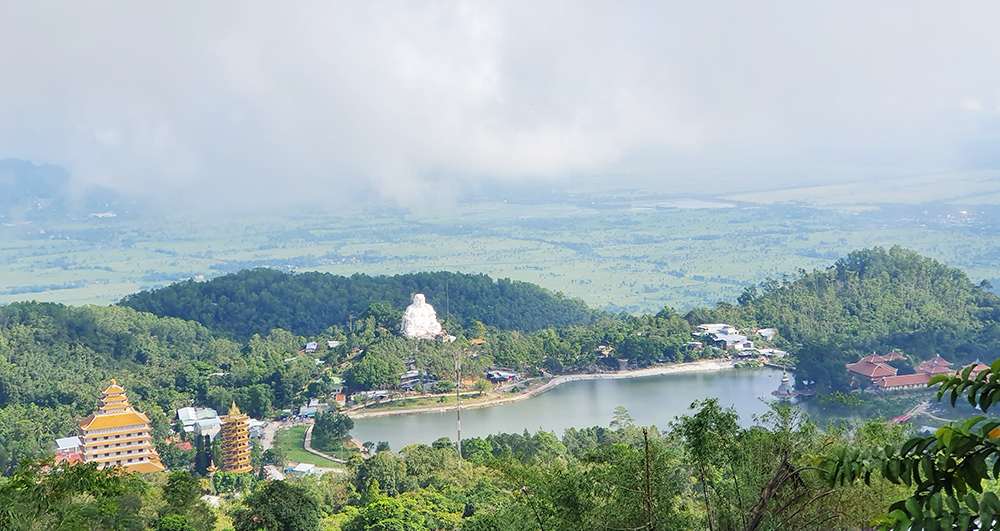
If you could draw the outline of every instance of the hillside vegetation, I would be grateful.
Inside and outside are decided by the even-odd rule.
[[[370,314],[369,309],[374,303],[388,303],[375,316],[385,328],[398,328],[400,314],[409,304],[412,293],[424,293],[437,310],[439,319],[444,320],[449,317],[460,326],[467,327],[478,321],[486,325],[508,330],[534,331],[551,326],[587,325],[596,314],[580,299],[569,299],[533,284],[507,279],[493,280],[487,276],[440,272],[371,277],[360,273],[347,277],[321,273],[290,274],[270,269],[258,268],[224,276],[205,282],[188,281],[124,297],[120,304],[141,311],[196,321],[215,331],[245,337],[279,328],[303,335],[316,335],[334,325],[348,327],[354,319]]]
[[[912,359],[926,359],[938,354],[954,362],[965,364],[977,360],[992,360],[1000,346],[1000,298],[987,290],[988,283],[974,284],[965,273],[900,247],[876,248],[854,251],[827,269],[804,273],[792,280],[766,282],[758,289],[748,288],[740,298],[740,307],[731,309],[721,304],[716,313],[718,318],[730,317],[741,324],[777,327],[787,347],[794,350],[800,361],[797,373],[799,381],[815,381],[841,388],[846,386],[847,376],[842,366],[874,351],[883,352],[899,348]]]
[[[462,367],[463,378],[482,378],[484,368],[494,365],[518,367],[527,374],[617,370],[621,359],[636,367],[724,355],[719,349],[689,350],[684,347],[695,324],[726,321],[748,331],[754,327],[774,326],[780,331],[775,343],[794,354],[798,381],[843,391],[849,387],[844,364],[870,352],[901,348],[913,363],[937,353],[958,363],[992,359],[1000,342],[1000,300],[957,270],[900,248],[858,250],[833,266],[745,291],[737,306],[725,303],[680,314],[667,307],[655,315],[606,314],[528,284],[479,276],[435,273],[380,277],[337,277],[319,274],[290,275],[268,270],[247,271],[207,283],[189,282],[132,297],[125,303],[192,318],[159,317],[124,306],[76,307],[45,303],[16,303],[0,308],[0,469],[25,456],[40,456],[50,451],[52,439],[76,433],[74,419],[93,411],[99,388],[114,377],[128,389],[132,400],[150,415],[160,438],[168,433],[167,414],[174,408],[195,404],[225,409],[234,399],[255,418],[299,404],[312,397],[329,398],[336,375],[344,378],[350,390],[396,388],[407,359],[436,379],[452,379],[455,353],[467,352]],[[401,311],[413,291],[426,292],[442,314],[442,288],[450,295],[453,319],[447,329],[458,337],[456,343],[416,342],[394,335]],[[298,353],[305,341],[319,341],[318,353]],[[336,348],[325,348],[331,339],[340,342]]]
[[[166,411],[193,403],[224,408],[235,398],[243,408],[258,417],[268,414],[272,407],[286,407],[319,372],[311,360],[283,361],[298,349],[301,339],[281,330],[264,337],[257,336],[242,344],[214,336],[208,329],[194,322],[159,317],[122,307],[73,307],[48,303],[16,303],[0,308],[0,470],[26,456],[39,456],[51,452],[52,439],[77,434],[75,420],[93,411],[101,389],[112,377],[127,388],[131,401],[148,414],[158,439],[170,434]]]

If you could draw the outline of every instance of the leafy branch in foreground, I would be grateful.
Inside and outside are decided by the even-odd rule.
[[[891,505],[887,514],[872,522],[882,529],[903,530],[913,529],[944,530],[1000,530],[1000,499],[994,492],[984,489],[984,481],[1000,480],[1000,422],[988,421],[984,415],[969,419],[960,425],[951,424],[942,427],[932,436],[911,438],[899,447],[871,448],[863,449],[843,447],[818,463],[826,472],[827,480],[833,485],[861,480],[870,485],[874,471],[890,482],[913,488],[912,495]],[[973,375],[974,366],[969,366],[954,375],[937,375],[927,385],[941,384],[937,392],[938,402],[948,395],[953,407],[960,396],[966,395],[970,404],[986,412],[1000,400],[1000,358],[988,368]]]

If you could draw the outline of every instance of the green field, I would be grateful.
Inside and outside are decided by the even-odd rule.
[[[287,461],[299,463],[309,463],[321,467],[333,468],[334,467],[343,467],[344,465],[315,455],[305,450],[303,443],[306,426],[295,426],[288,429],[280,430],[276,433],[275,440],[275,446],[284,450]]]
[[[207,278],[249,267],[269,267],[300,271],[317,270],[340,274],[391,274],[436,270],[478,273],[532,282],[612,311],[656,311],[667,305],[681,309],[735,300],[747,285],[828,265],[855,248],[898,244],[966,271],[975,282],[986,279],[1000,286],[999,260],[1000,209],[989,205],[967,206],[942,202],[919,206],[892,204],[809,205],[798,202],[796,194],[817,193],[813,187],[758,193],[751,203],[734,196],[689,198],[631,192],[596,195],[551,194],[533,200],[454,202],[411,210],[351,210],[218,218],[199,216],[94,218],[0,225],[0,303],[29,299],[77,304],[110,304],[127,294],[199,275]],[[829,197],[859,198],[858,183],[828,189]],[[872,188],[885,195],[898,182],[891,179]],[[926,199],[930,191],[906,194],[906,199]]]

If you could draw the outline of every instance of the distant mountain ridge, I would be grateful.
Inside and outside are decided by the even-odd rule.
[[[206,282],[187,281],[150,291],[144,291],[125,297],[119,304],[150,313],[196,321],[216,332],[239,337],[268,333],[271,329],[280,328],[304,336],[317,335],[335,324],[346,328],[354,320],[372,316],[372,305],[388,303],[392,308],[381,308],[375,316],[387,329],[399,325],[394,320],[409,304],[412,293],[424,293],[442,321],[448,316],[465,328],[477,322],[503,329],[533,331],[551,326],[588,325],[599,312],[591,309],[581,299],[572,299],[530,283],[503,279],[494,280],[487,276],[444,272],[417,273],[375,277],[359,274],[347,277],[315,272],[292,274],[260,268],[218,277]]]
[[[46,164],[37,165],[31,162],[18,159],[0,159],[0,220],[30,220],[45,219],[73,213],[105,212],[121,201],[117,193],[103,187],[91,186],[74,196],[70,192],[70,174],[66,169],[56,165]]]

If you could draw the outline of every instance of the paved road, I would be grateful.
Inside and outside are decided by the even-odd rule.
[[[274,443],[274,439],[277,431],[280,429],[292,426],[289,424],[285,424],[279,421],[273,421],[267,423],[259,440],[261,445],[264,450],[272,448]]]

